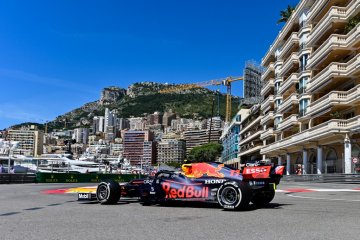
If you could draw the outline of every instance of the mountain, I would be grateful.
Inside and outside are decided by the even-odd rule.
[[[217,115],[218,105],[219,98],[220,114],[224,119],[226,106],[226,94],[220,94],[218,98],[215,92],[205,88],[196,88],[176,91],[168,93],[161,93],[158,91],[179,86],[172,84],[164,84],[149,82],[142,82],[131,85],[126,89],[115,87],[108,87],[103,89],[99,100],[85,104],[81,107],[59,116],[54,120],[48,123],[48,130],[65,128],[70,129],[78,127],[87,127],[91,125],[93,116],[103,116],[106,108],[118,110],[118,117],[122,117],[126,118],[131,116],[138,117],[144,116],[145,113],[153,113],[157,111],[163,112],[171,110],[181,117],[187,118],[200,119],[209,118],[211,114],[213,98],[215,99],[214,110],[214,115]],[[233,97],[232,100],[232,116],[237,112],[239,100]],[[17,128],[23,124],[12,127]]]

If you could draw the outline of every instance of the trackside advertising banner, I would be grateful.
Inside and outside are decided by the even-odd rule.
[[[127,182],[133,179],[142,178],[146,177],[145,176],[136,174],[84,174],[64,173],[37,173],[36,176],[36,182],[41,183],[96,183],[100,182],[104,180],[113,180],[119,182]]]

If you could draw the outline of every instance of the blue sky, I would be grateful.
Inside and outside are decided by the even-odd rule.
[[[283,25],[275,24],[279,17],[279,12],[289,4],[296,5],[298,0],[268,1],[212,0],[135,0],[130,1],[114,0],[93,1],[89,0],[76,1],[72,0],[35,1],[3,0],[0,4],[0,77],[1,87],[0,118],[0,129],[19,123],[27,121],[44,122],[91,101],[98,100],[102,87],[115,86],[126,87],[135,82],[147,81],[177,83],[199,82],[231,76],[241,76],[245,61],[253,59],[259,62]],[[233,95],[241,96],[241,84],[233,84]]]

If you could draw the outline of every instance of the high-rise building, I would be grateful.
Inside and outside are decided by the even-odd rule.
[[[155,150],[154,152],[154,147],[152,142],[153,138],[151,133],[152,132],[148,131],[123,130],[122,132],[124,152],[123,157],[130,161],[131,165],[141,165],[139,164],[147,165],[151,164],[154,160]]]
[[[141,131],[145,129],[146,121],[144,118],[138,117],[132,117],[134,118],[129,118],[130,126],[130,130],[139,130]]]
[[[260,107],[260,103],[251,107],[248,115],[241,120],[240,127],[239,151],[238,157],[240,157],[240,161],[242,164],[251,163],[262,160],[262,155],[260,155],[260,151],[263,146],[263,143],[260,137],[262,133],[261,121],[262,117]]]
[[[261,79],[261,75],[263,71],[263,68],[255,62],[253,61],[247,61],[245,65],[245,67],[243,73],[244,80],[243,81],[243,86],[244,98],[240,100],[240,105],[244,105],[251,106],[255,104],[260,104],[263,98],[262,99],[261,92],[262,84]]]
[[[225,126],[221,137],[220,140],[222,144],[223,148],[222,156],[221,158],[222,162],[223,162],[236,168],[239,168],[240,164],[240,159],[238,155],[239,153],[240,131],[240,127],[241,121],[247,117],[249,115],[250,109],[241,109],[237,113],[232,120],[229,125]]]
[[[87,128],[78,128],[74,129],[74,132],[72,138],[77,142],[75,143],[80,143],[87,144],[88,142],[89,133],[89,129]]]
[[[184,161],[185,157],[186,146],[184,141],[183,140],[173,139],[164,139],[160,142],[158,142],[157,151],[157,162],[159,163],[163,163],[176,162],[181,163]]]
[[[204,129],[205,130],[188,130],[183,132],[183,139],[185,140],[186,144],[186,154],[189,154],[192,148],[203,145],[208,143],[209,139],[208,138],[208,130]]]
[[[213,129],[222,129],[223,125],[223,122],[219,116],[215,116],[217,117],[213,117],[212,120],[210,117],[207,121],[207,129],[211,129],[210,128],[210,122],[212,126],[211,127]]]
[[[176,119],[176,114],[171,111],[173,110],[168,111],[170,112],[165,112],[162,118],[162,123],[164,126],[165,127],[171,126],[171,121],[174,119]],[[160,119],[160,116],[159,117]]]
[[[7,133],[7,140],[11,141],[15,141],[19,142],[19,146],[13,151],[13,154],[18,155],[35,156],[33,157],[38,156],[42,154],[43,152],[43,131],[38,130],[33,126],[28,127],[30,128],[26,128],[18,130],[9,130]]]
[[[118,118],[117,130],[118,129],[120,131],[125,129],[129,129],[130,127],[130,123],[128,119],[124,118]]]
[[[164,114],[160,112],[154,112],[153,117],[154,115],[154,123],[152,124],[162,124],[163,122],[163,116]]]
[[[358,166],[353,163],[352,159],[360,156],[360,92],[360,24],[351,20],[359,18],[360,5],[358,0],[341,0],[331,3],[327,1],[302,0],[272,44],[262,60],[262,65],[268,69],[262,75],[263,87],[261,92],[265,99],[261,106],[264,116],[261,121],[263,126],[264,132],[261,137],[264,142],[264,146],[260,153],[276,161],[280,164],[286,163],[286,174],[296,173],[299,169],[299,165],[303,174],[343,173],[353,173]]]
[[[98,119],[98,132],[105,132],[105,118],[103,116],[99,116]]]

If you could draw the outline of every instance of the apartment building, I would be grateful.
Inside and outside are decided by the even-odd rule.
[[[130,161],[131,165],[149,165],[154,162],[155,156],[155,152],[154,145],[152,141],[153,137],[150,131],[141,131],[127,130],[123,130],[121,134],[123,138],[123,157]]]
[[[15,155],[38,156],[42,154],[43,152],[43,131],[38,130],[33,126],[31,126],[31,127],[27,129],[13,130],[9,130],[7,133],[7,140],[11,141],[15,141],[19,142],[19,146],[13,151],[14,156]]]
[[[260,155],[260,151],[263,146],[263,143],[260,138],[263,131],[261,125],[260,125],[262,117],[261,112],[260,103],[252,106],[248,112],[247,116],[243,118],[240,124],[239,153],[238,155],[242,164],[250,163],[257,161],[262,160],[262,156]]]
[[[222,144],[223,148],[223,150],[221,158],[224,163],[235,167],[238,168],[240,163],[240,159],[238,155],[239,154],[240,128],[241,121],[249,115],[250,109],[242,109],[237,112],[237,113],[232,120],[229,125],[225,126],[221,137],[220,140]]]
[[[178,162],[181,163],[184,161],[186,148],[185,141],[176,139],[164,139],[160,142],[158,142],[157,151],[157,162],[160,163]]]
[[[290,18],[278,35],[262,60],[262,64],[266,69],[262,76],[263,86],[261,93],[264,97],[261,107],[264,117],[260,120],[264,131],[261,135],[264,145],[260,153],[276,161],[281,164],[286,163],[287,174],[293,174],[300,166],[303,174],[344,173],[352,173],[359,167],[353,163],[360,155],[360,24],[349,24],[360,17],[360,0],[340,0],[334,1],[316,0],[301,0]]]
[[[89,129],[87,128],[76,128],[73,133],[72,138],[73,139],[77,142],[75,143],[80,143],[87,144],[89,139],[88,140],[89,136]]]
[[[209,142],[209,138],[208,131],[205,129],[201,130],[189,130],[185,131],[182,133],[182,137],[186,142],[186,154],[189,154],[192,148],[203,145],[208,143]]]

